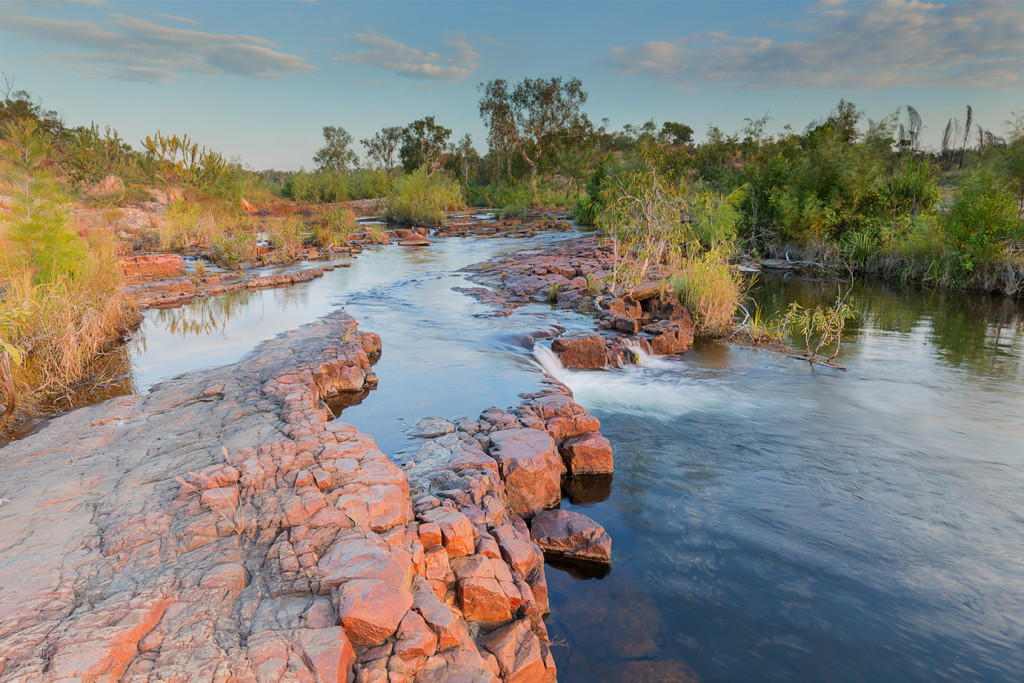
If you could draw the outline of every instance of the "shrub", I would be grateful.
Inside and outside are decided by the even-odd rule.
[[[740,275],[730,267],[724,254],[717,250],[710,250],[703,253],[683,258],[671,268],[670,281],[682,304],[689,309],[694,318],[696,334],[700,336],[722,336],[731,330],[737,308],[745,297],[745,287]]]
[[[954,250],[963,271],[973,271],[976,265],[990,263],[998,257],[1004,247],[1001,241],[1021,236],[1024,232],[1018,213],[1017,201],[1012,190],[992,173],[979,173],[967,182],[942,220],[942,225],[948,245]]]
[[[410,225],[437,226],[443,224],[449,211],[459,208],[463,202],[461,188],[458,183],[442,173],[428,175],[424,169],[419,169],[398,179],[386,205],[386,215],[389,220],[399,223]]]

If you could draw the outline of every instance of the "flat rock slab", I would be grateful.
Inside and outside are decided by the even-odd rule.
[[[416,422],[411,436],[419,438],[433,438],[452,433],[455,431],[455,425],[451,422],[438,417],[424,417]]]
[[[414,235],[400,240],[398,244],[401,246],[409,247],[416,246],[430,246],[430,240],[424,236],[418,235]]]
[[[531,539],[546,552],[571,558],[603,563],[611,563],[611,538],[602,526],[584,515],[572,511],[559,509],[540,512],[533,519],[531,525]]]

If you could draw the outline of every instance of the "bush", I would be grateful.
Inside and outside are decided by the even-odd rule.
[[[946,240],[958,259],[962,270],[971,271],[978,265],[991,263],[1002,253],[1004,240],[1018,238],[1024,233],[1019,217],[1016,197],[1006,183],[989,173],[980,173],[967,181],[941,222]]]
[[[670,281],[681,302],[692,313],[695,324],[695,331],[698,336],[719,336],[727,334],[732,328],[736,310],[745,297],[745,287],[740,275],[730,267],[724,254],[716,250],[710,250],[701,254],[685,258],[671,267]]]
[[[435,226],[443,224],[449,211],[456,210],[463,205],[462,190],[458,183],[442,173],[438,173],[428,176],[425,170],[419,169],[398,179],[386,205],[386,215],[389,221],[410,225]]]

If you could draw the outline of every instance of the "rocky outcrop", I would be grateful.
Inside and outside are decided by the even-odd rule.
[[[593,238],[581,238],[538,252],[525,252],[501,257],[467,268],[475,281],[491,285],[496,291],[477,288],[460,290],[498,309],[498,315],[507,315],[512,308],[526,301],[554,301],[559,307],[575,309],[595,316],[599,331],[569,333],[552,340],[552,348],[566,368],[597,368],[612,367],[636,362],[636,355],[630,352],[630,347],[640,347],[646,352],[661,355],[675,355],[685,352],[693,345],[693,319],[664,279],[648,280],[627,290],[620,296],[613,296],[606,278],[613,268],[613,257],[609,248],[598,244]],[[653,274],[663,279],[666,274],[655,268]]]
[[[0,680],[363,680],[555,680],[542,617],[548,606],[541,555],[522,519],[507,510],[497,463],[474,437],[451,433],[429,441],[437,457],[427,492],[377,449],[372,438],[332,418],[323,399],[375,383],[369,360],[379,349],[379,337],[356,332],[353,319],[341,312],[265,343],[243,362],[216,370],[191,373],[155,386],[148,395],[123,397],[55,418],[42,431],[0,449],[0,520],[5,531],[0,556]]]

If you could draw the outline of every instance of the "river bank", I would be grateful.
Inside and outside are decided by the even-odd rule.
[[[377,384],[370,363],[381,351],[379,336],[357,331],[355,321],[341,311],[264,344],[244,362],[163,382],[146,395],[121,398],[56,418],[41,431],[2,449],[5,544],[0,560],[0,585],[4,586],[0,625],[0,681],[57,680],[69,677],[121,678],[227,676],[264,681],[311,674],[316,680],[343,680],[354,670],[358,680],[449,680],[458,674],[481,680],[555,680],[542,616],[547,610],[542,554],[522,520],[558,500],[562,463],[555,446],[582,435],[594,442],[598,424],[557,384],[528,398],[516,415],[490,410],[459,428],[441,420],[440,434],[429,434],[409,478],[380,451],[372,438],[334,420],[324,400],[337,404]],[[588,469],[569,446],[562,448],[572,469]]]

